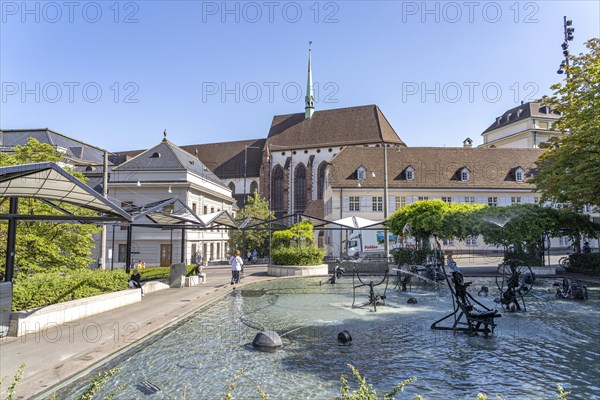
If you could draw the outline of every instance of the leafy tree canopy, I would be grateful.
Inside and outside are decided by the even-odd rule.
[[[489,244],[508,246],[513,246],[518,249],[523,248],[527,249],[530,254],[537,254],[543,249],[543,239],[546,234],[552,237],[567,236],[576,241],[580,235],[595,237],[600,233],[600,225],[592,222],[587,215],[581,214],[565,209],[559,209],[531,204],[516,204],[505,207],[487,207],[476,213],[476,218],[481,221],[477,232],[482,235],[485,242]]]
[[[313,225],[308,221],[302,221],[292,225],[287,229],[277,231],[273,232],[272,238],[274,247],[280,247],[282,246],[289,247],[293,242],[297,247],[304,243],[312,246],[314,242],[313,233]]]
[[[569,57],[570,64],[566,72],[571,76],[563,82],[552,86],[555,91],[554,95],[543,100],[562,115],[553,127],[563,135],[550,140],[546,150],[537,162],[538,172],[532,180],[542,194],[542,200],[550,200],[555,202],[568,204],[578,209],[587,204],[600,207],[600,39],[594,38],[585,43],[590,53]]]
[[[229,245],[231,249],[242,249],[253,251],[255,248],[261,256],[268,254],[269,250],[269,232],[266,230],[248,230],[243,233],[240,231],[234,230],[230,236]],[[269,209],[269,202],[265,199],[255,192],[252,196],[249,196],[245,207],[241,209],[236,218],[240,221],[250,217],[261,221],[268,220],[273,218],[273,214]]]
[[[50,223],[34,221],[19,221],[17,228],[17,234],[15,264],[15,272],[27,273],[67,268],[72,269],[87,268],[94,260],[90,257],[91,250],[95,245],[93,234],[99,232],[99,227],[88,224]],[[39,143],[36,139],[30,138],[26,145],[16,146],[13,153],[0,153],[0,166],[6,166],[48,161],[57,162],[62,158],[51,145]],[[58,210],[36,200],[23,198],[19,200],[19,213],[23,214],[46,215],[63,215]],[[82,210],[77,207],[67,204],[60,204],[61,207],[76,215],[96,215],[92,210]],[[7,243],[7,223],[1,223],[0,228],[0,242]],[[6,251],[5,246],[0,246],[0,263],[4,264]],[[0,213],[8,213],[8,200],[0,204]],[[76,173],[76,177],[81,180],[85,180],[82,174]]]
[[[443,239],[450,239],[454,238],[463,239],[473,234],[475,227],[475,222],[472,218],[472,213],[484,207],[483,205],[473,204],[447,203],[437,199],[420,201],[404,206],[397,210],[386,222],[386,224],[394,234],[413,236],[418,239],[425,239],[433,236]]]

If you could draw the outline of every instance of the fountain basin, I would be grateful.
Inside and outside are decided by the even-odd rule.
[[[328,265],[324,264],[311,266],[293,266],[275,265],[269,264],[268,266],[267,273],[269,276],[280,277],[294,276],[298,277],[319,276],[323,276],[328,275]]]

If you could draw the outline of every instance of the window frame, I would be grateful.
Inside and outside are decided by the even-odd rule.
[[[349,196],[348,203],[348,207],[349,211],[354,212],[360,212],[360,196]]]
[[[415,170],[412,166],[408,166],[405,170],[405,177],[407,181],[413,181],[415,178]]]
[[[383,196],[372,196],[372,211],[375,212],[382,212],[383,210]]]

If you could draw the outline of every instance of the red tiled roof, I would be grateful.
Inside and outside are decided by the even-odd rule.
[[[300,148],[350,145],[387,142],[405,146],[404,142],[400,139],[377,105],[361,106],[320,111],[316,111],[310,119],[305,119],[305,113],[290,114],[274,116],[267,140],[270,144],[285,148]]]

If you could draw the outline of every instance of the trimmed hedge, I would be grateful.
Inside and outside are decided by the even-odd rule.
[[[574,253],[569,256],[570,264],[571,268],[568,270],[588,275],[600,276],[600,253]]]
[[[282,247],[272,250],[272,263],[276,265],[297,265],[301,266],[318,265],[323,264],[324,255],[324,251],[315,246],[303,246],[299,247]]]
[[[45,306],[66,301],[84,298],[126,289],[128,285],[129,277],[123,270],[108,271],[104,270],[90,270],[84,269],[65,272],[55,271],[40,273],[27,277],[19,277],[15,280],[13,288],[13,300],[12,307],[13,311],[17,311]]]

